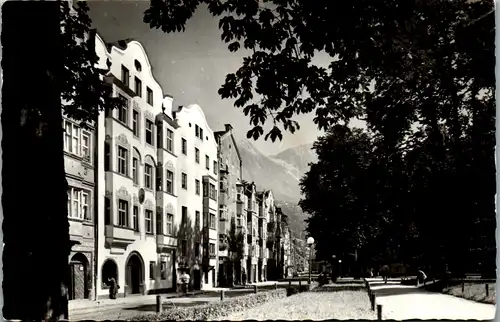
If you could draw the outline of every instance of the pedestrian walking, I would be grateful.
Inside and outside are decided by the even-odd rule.
[[[242,274],[242,278],[243,282],[242,280],[244,286],[245,286],[247,281],[247,277],[245,269],[243,268]]]
[[[369,272],[370,278],[373,278],[374,274],[373,268],[370,268]]]
[[[188,274],[187,270],[184,270],[183,274],[181,276],[182,290],[184,295],[187,295],[188,288],[190,279],[190,275]]]
[[[419,284],[423,284],[427,278],[427,276],[423,270],[418,270],[417,277],[417,287]]]
[[[110,286],[109,291],[109,298],[112,299],[116,299],[116,297],[118,290],[120,287],[117,283],[114,277],[110,277],[112,278],[108,278],[108,285]]]
[[[390,272],[389,266],[388,265],[384,265],[383,267],[382,265],[382,269],[381,267],[380,273],[384,281],[384,283],[387,283],[389,274]]]

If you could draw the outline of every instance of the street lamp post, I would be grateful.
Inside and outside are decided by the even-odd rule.
[[[309,237],[307,240],[307,244],[309,245],[309,277],[308,284],[311,284],[311,279],[312,261],[312,246],[314,243],[314,239],[313,237]]]
[[[341,274],[341,265],[342,261],[339,259],[338,263],[339,261],[339,277],[341,278],[342,277]]]

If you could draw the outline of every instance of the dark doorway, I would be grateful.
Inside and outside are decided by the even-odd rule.
[[[130,256],[127,264],[127,268],[126,283],[129,289],[130,294],[141,294],[141,288],[143,273],[143,267],[141,259],[135,254]]]
[[[70,300],[81,299],[87,299],[89,296],[88,284],[89,264],[87,259],[82,253],[76,253],[71,259],[69,267],[70,280],[70,284],[68,288],[69,298]]]
[[[201,288],[201,270],[197,269],[193,270],[193,272],[194,276],[193,277],[193,286],[194,290],[200,290]]]

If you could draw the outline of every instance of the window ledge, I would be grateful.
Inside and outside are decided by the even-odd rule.
[[[150,143],[152,144],[146,142],[146,144],[145,145],[150,148],[156,149],[156,146],[155,148],[154,143]]]

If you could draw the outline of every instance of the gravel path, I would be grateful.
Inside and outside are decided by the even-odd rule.
[[[376,314],[370,310],[370,304],[366,292],[350,291],[344,291],[340,292],[306,292],[263,304],[261,306],[233,314],[217,320],[229,320],[234,321],[249,320],[276,320],[280,319],[287,320],[313,320],[336,319],[367,319],[371,320],[376,319]]]
[[[414,319],[436,319],[465,320],[469,319],[480,320],[490,320],[494,319],[496,309],[495,305],[479,303],[444,294],[431,292],[411,286],[396,284],[388,284],[386,285],[373,285],[372,288],[376,296],[376,304],[382,304],[383,319],[393,319],[397,320]]]

